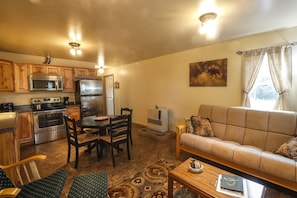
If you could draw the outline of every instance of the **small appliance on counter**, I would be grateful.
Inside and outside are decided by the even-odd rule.
[[[14,104],[12,103],[2,103],[0,106],[0,111],[3,112],[13,112],[14,110]]]
[[[63,97],[64,101],[65,106],[66,105],[69,105],[69,97]]]

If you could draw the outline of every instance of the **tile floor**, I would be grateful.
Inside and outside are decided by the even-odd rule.
[[[156,140],[156,137],[153,138],[149,136],[139,132],[139,129],[144,128],[143,126],[134,123],[132,127],[133,144],[130,150],[131,158],[130,162],[127,158],[126,146],[122,145],[124,152],[116,153],[115,151],[116,157],[115,156],[116,165],[115,169],[112,165],[112,161],[110,152],[103,152],[103,158],[99,161],[97,161],[96,152],[95,148],[90,154],[84,152],[85,148],[80,148],[78,169],[74,169],[75,155],[74,147],[72,147],[71,159],[69,163],[67,163],[67,139],[63,139],[37,145],[33,145],[21,147],[21,159],[37,154],[44,154],[48,156],[46,160],[38,163],[39,170],[42,178],[58,170],[63,169],[67,170],[68,174],[67,180],[61,197],[66,197],[69,191],[74,177],[80,175],[87,173],[102,171],[108,172],[108,186],[111,186],[121,181],[125,178],[135,174],[142,169],[160,159],[165,159],[169,160],[177,165],[189,158],[192,155],[182,152],[181,157],[178,161],[175,157],[175,134],[164,140],[160,141]],[[274,197],[287,197],[285,196],[271,196]]]
[[[67,163],[67,139],[63,139],[37,145],[25,146],[21,148],[21,159],[36,154],[44,154],[48,156],[46,160],[39,163],[38,165],[41,176],[42,177],[46,176],[60,169],[66,169],[68,173],[68,176],[66,184],[64,188],[62,197],[66,197],[74,177],[81,174],[100,171],[104,171],[108,172],[108,185],[111,186],[125,178],[138,172],[138,171],[155,162],[159,159],[166,159],[178,164],[180,163],[189,157],[187,154],[183,155],[179,161],[175,157],[175,135],[174,135],[167,139],[162,141],[158,141],[153,138],[138,132],[139,129],[144,128],[141,125],[133,124],[132,130],[133,144],[130,149],[131,159],[129,162],[125,148],[127,147],[123,145],[120,147],[124,148],[124,152],[119,153],[115,152],[116,158],[115,156],[116,167],[112,167],[112,161],[110,152],[103,152],[103,159],[97,162],[96,149],[92,150],[91,154],[85,153],[84,148],[80,148],[78,169],[74,169],[75,155],[75,150],[72,148],[70,163]]]

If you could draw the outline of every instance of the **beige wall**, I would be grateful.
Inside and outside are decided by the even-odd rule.
[[[75,99],[74,93],[53,92],[37,92],[19,93],[1,93],[0,91],[0,103],[13,102],[15,106],[24,105],[30,105],[31,103],[31,98],[35,98],[42,97],[40,98],[49,97],[61,97],[63,102],[63,97],[69,97],[69,101],[74,103]]]
[[[169,125],[170,130],[175,130],[175,125],[183,122],[184,117],[196,115],[200,104],[236,105],[240,105],[241,91],[241,56],[235,53],[239,50],[246,50],[274,46],[296,41],[297,27],[285,30],[277,31],[229,41],[218,44],[207,46],[159,57],[106,70],[106,75],[110,74],[114,74],[114,80],[120,82],[120,89],[115,89],[115,110],[118,114],[120,107],[125,106],[133,108],[133,122],[145,125],[147,124],[147,110],[155,106],[164,107],[169,109]],[[228,58],[228,78],[226,87],[189,87],[189,63],[203,61],[211,60],[225,58]],[[22,94],[0,93],[0,104],[4,100],[13,102],[17,105],[23,104],[28,104],[31,97],[50,95],[70,96],[70,100],[74,100],[73,94],[57,93],[32,93]],[[14,61],[37,63],[42,63],[45,57],[38,57],[0,52],[0,59],[6,59]],[[69,60],[55,59],[53,57],[51,65],[64,65],[94,68],[95,63],[89,63]],[[294,52],[293,68],[297,66],[296,55],[296,49]],[[296,85],[293,90],[297,89]]]
[[[236,105],[240,105],[241,93],[241,56],[235,53],[240,50],[247,50],[260,48],[283,44],[296,41],[297,28],[293,28],[287,30],[277,31],[230,41],[222,43],[194,49],[172,54],[118,67],[110,71],[114,76],[115,81],[120,81],[120,89],[115,89],[116,113],[121,106],[127,106],[133,108],[133,122],[147,125],[147,109],[155,106],[164,107],[169,109],[169,116],[170,130],[175,130],[175,125],[183,122],[184,117],[196,115],[200,104]],[[189,63],[210,60],[220,59],[223,58],[228,58],[228,74],[226,87],[189,87]],[[296,66],[296,59],[293,64]]]

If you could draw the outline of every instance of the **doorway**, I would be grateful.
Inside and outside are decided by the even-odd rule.
[[[105,91],[106,111],[107,115],[113,115],[115,114],[114,109],[114,76],[112,75],[107,75],[109,76],[104,76]]]

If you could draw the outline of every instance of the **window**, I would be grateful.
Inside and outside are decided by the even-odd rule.
[[[267,110],[272,110],[278,97],[278,94],[275,89],[273,85],[269,70],[268,61],[267,55],[265,55],[258,75],[254,85],[252,89],[249,94],[250,102],[252,108]]]

